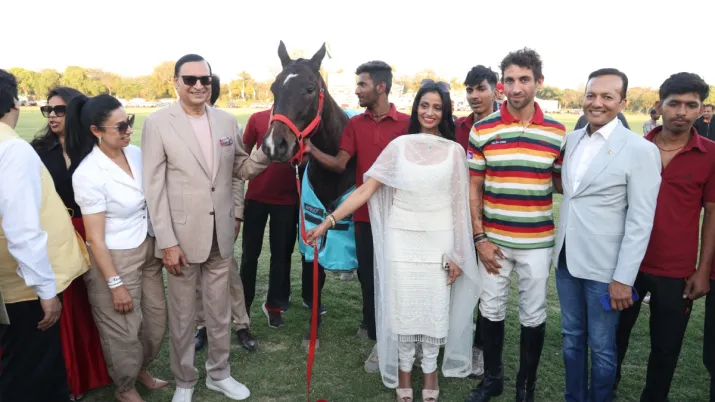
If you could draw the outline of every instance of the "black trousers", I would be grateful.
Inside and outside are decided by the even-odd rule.
[[[618,362],[616,379],[617,384],[621,377],[621,367],[627,351],[631,332],[638,318],[643,298],[647,292],[651,292],[650,307],[650,327],[651,349],[649,356],[646,377],[646,383],[641,395],[640,401],[668,401],[668,395],[692,309],[692,301],[682,297],[686,284],[687,278],[670,278],[652,275],[640,272],[635,281],[634,287],[639,296],[639,300],[630,308],[622,311],[620,316],[617,333]]]
[[[0,326],[0,344],[2,348],[0,384],[0,402],[66,402],[70,400],[70,393],[62,350],[59,322],[45,331],[37,330],[37,324],[43,319],[44,315],[39,299],[30,301],[8,304],[6,306],[11,324],[7,326]]]
[[[711,290],[706,297],[705,323],[704,324],[704,337],[703,360],[704,364],[710,375],[710,402],[715,402],[715,280],[711,280],[710,285]]]
[[[302,268],[302,298],[309,306],[313,300],[313,262],[307,262],[303,256],[301,256]],[[319,263],[318,268],[319,281],[318,296],[318,306],[322,306],[322,293],[326,280],[326,276],[324,268]]]
[[[356,222],[355,238],[358,267],[357,271],[359,280],[361,285],[363,306],[363,322],[367,327],[369,339],[376,340],[375,296],[374,285],[374,253],[373,238],[371,228],[371,224],[362,222]]]
[[[269,282],[266,305],[270,309],[279,309],[283,304],[287,304],[290,294],[290,282],[291,258],[297,239],[298,210],[296,205],[281,205],[264,203],[253,200],[245,200],[244,219],[242,231],[242,251],[240,267],[240,275],[244,289],[246,309],[249,314],[255,296],[258,261],[262,249],[265,227],[270,216],[269,230],[270,260]]]

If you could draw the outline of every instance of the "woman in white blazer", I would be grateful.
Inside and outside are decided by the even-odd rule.
[[[101,95],[93,98],[79,96],[69,103],[67,113],[67,151],[76,169],[73,173],[72,181],[76,201],[82,211],[92,265],[84,277],[93,314],[99,331],[108,371],[116,386],[115,398],[122,402],[138,402],[143,401],[134,386],[137,379],[150,390],[166,387],[168,383],[154,378],[146,369],[159,352],[166,326],[165,296],[161,260],[154,256],[154,239],[143,190],[141,149],[129,144],[134,120],[134,115],[127,115],[118,100],[108,95]]]

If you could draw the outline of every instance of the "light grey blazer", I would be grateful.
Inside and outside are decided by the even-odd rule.
[[[578,141],[587,128],[577,130],[567,135],[562,175],[564,197],[561,204],[553,262],[557,269],[561,248],[566,244],[566,261],[569,271],[574,277],[607,283],[614,280],[632,287],[649,242],[661,180],[661,161],[659,152],[656,146],[639,135],[627,129],[619,122],[588,168],[577,190],[573,191],[573,179],[570,175],[572,164],[579,162],[572,159]]]

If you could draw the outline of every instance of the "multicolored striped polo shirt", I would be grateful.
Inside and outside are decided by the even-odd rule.
[[[544,113],[535,102],[535,115],[526,127],[509,113],[505,101],[498,111],[474,124],[470,134],[467,158],[471,176],[485,176],[483,203],[483,225],[489,239],[499,246],[520,249],[534,249],[554,247],[554,228],[552,206],[552,177],[560,177],[563,147],[565,140],[565,126]]]

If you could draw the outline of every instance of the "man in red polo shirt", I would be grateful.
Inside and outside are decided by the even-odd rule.
[[[245,206],[242,239],[242,251],[240,267],[240,275],[244,288],[246,308],[249,313],[255,296],[257,267],[262,248],[266,223],[270,217],[269,233],[270,243],[270,254],[269,283],[266,301],[261,307],[268,319],[268,325],[273,328],[280,328],[284,325],[281,313],[289,305],[291,258],[297,238],[298,208],[298,199],[294,167],[287,163],[273,163],[263,172],[249,181],[248,188],[245,197]],[[268,129],[271,109],[252,114],[248,121],[243,136],[244,149],[250,150],[257,144],[261,144]]]
[[[407,133],[410,116],[397,111],[395,105],[387,101],[392,83],[392,68],[383,61],[372,61],[361,65],[355,70],[358,77],[356,92],[360,106],[366,108],[365,112],[350,119],[343,133],[339,153],[335,157],[326,154],[309,144],[306,150],[323,166],[341,174],[352,157],[356,157],[356,186],[363,185],[363,175],[372,165],[389,142],[398,136]],[[355,234],[356,250],[358,262],[358,275],[361,285],[363,300],[363,322],[367,329],[369,340],[376,341],[376,335],[374,289],[373,242],[369,215],[367,205],[363,205],[353,215],[356,226]],[[365,370],[371,374],[379,371],[376,344],[365,363]]]
[[[487,117],[494,112],[495,99],[498,82],[498,78],[496,73],[483,65],[479,65],[472,68],[468,73],[464,82],[467,100],[472,112],[467,116],[459,118],[455,122],[456,128],[455,133],[456,141],[467,151],[469,140],[469,135],[474,124],[479,121]],[[473,351],[472,376],[479,376],[483,374],[484,368],[480,321],[481,322],[477,305],[477,311],[476,328],[474,336]]]
[[[667,401],[671,383],[694,301],[708,293],[710,286],[710,273],[715,251],[715,143],[698,135],[692,127],[698,116],[702,104],[709,94],[709,87],[697,74],[679,73],[671,76],[661,85],[659,92],[660,104],[657,111],[662,112],[663,125],[655,128],[645,138],[659,147],[662,164],[662,178],[650,241],[634,285],[639,296],[651,292],[650,309],[651,350],[647,365],[646,383],[640,401]],[[640,300],[621,312],[617,334],[618,363],[616,386],[621,376],[622,363],[627,350],[630,333],[638,317],[641,304]],[[704,207],[705,213],[702,227],[700,255],[698,259],[698,238],[701,212]]]

